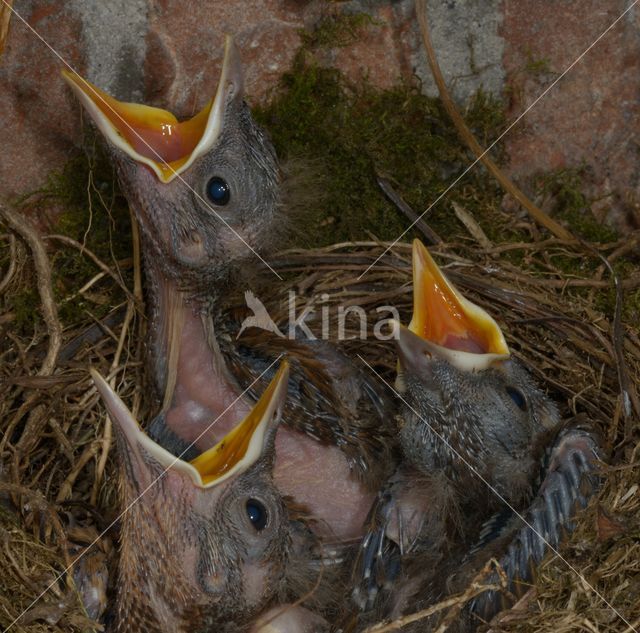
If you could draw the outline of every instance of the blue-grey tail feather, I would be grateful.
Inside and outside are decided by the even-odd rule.
[[[509,544],[506,554],[499,559],[499,563],[508,581],[507,590],[518,597],[533,579],[533,571],[550,551],[556,550],[565,534],[571,532],[575,527],[573,519],[577,510],[584,508],[590,498],[598,489],[600,481],[597,471],[599,467],[599,450],[597,441],[593,435],[584,429],[575,428],[564,431],[557,439],[552,449],[547,472],[537,494],[525,515],[526,524],[518,529]],[[468,607],[469,612],[486,621],[503,608],[504,596],[495,591],[488,591],[475,598]],[[477,552],[492,539],[503,537],[513,526],[513,521],[503,512],[489,520],[482,531],[481,543],[473,549]],[[496,570],[487,580],[487,584],[499,583],[499,575]]]

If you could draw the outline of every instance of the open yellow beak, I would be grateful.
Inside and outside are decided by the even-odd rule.
[[[456,359],[455,364],[463,369],[472,370],[482,369],[495,360],[508,358],[510,354],[506,341],[497,323],[485,310],[463,297],[455,287],[448,281],[420,240],[416,239],[413,243],[413,267],[414,307],[412,319],[408,328],[411,332],[431,344],[429,349],[445,351],[436,355],[446,356],[447,360]]]
[[[126,406],[100,374],[92,369],[91,374],[94,382],[106,406],[113,423],[117,425],[131,454],[139,457],[141,452],[148,453],[164,468],[180,472],[188,476],[195,485],[201,488],[212,488],[233,476],[244,472],[258,460],[263,453],[268,431],[279,423],[287,392],[289,372],[289,364],[284,361],[262,396],[245,419],[233,429],[217,444],[190,462],[186,462],[176,457],[155,442],[144,433]]]
[[[215,98],[210,100],[200,112],[187,121],[179,122],[173,114],[163,109],[137,104],[120,102],[75,73],[63,70],[62,74],[99,129],[110,142],[138,162],[149,166],[163,183],[170,182],[213,146],[219,135],[223,125],[225,103],[242,91],[243,86],[242,71],[238,54],[232,39],[228,35],[225,41],[225,53],[222,71]]]
[[[267,388],[246,418],[232,430],[217,444],[194,459],[190,463],[198,472],[205,486],[229,476],[235,472],[255,462],[262,452],[265,434],[270,422],[278,410],[283,405],[286,395],[289,372],[288,362],[284,361]]]

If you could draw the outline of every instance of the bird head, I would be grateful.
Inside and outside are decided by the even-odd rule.
[[[163,449],[144,433],[124,403],[99,374],[92,370],[92,376],[116,429],[118,454],[121,466],[122,513],[121,550],[116,618],[119,631],[199,631],[218,622],[248,621],[263,609],[282,587],[290,539],[287,511],[272,481],[275,436],[285,399],[288,379],[288,364],[284,363],[247,417],[214,446],[189,463]]]
[[[135,212],[147,242],[146,255],[171,279],[196,290],[223,276],[228,267],[251,255],[248,244],[257,251],[269,245],[278,229],[279,173],[274,149],[263,130],[255,123],[243,98],[243,73],[237,50],[231,38],[227,36],[223,66],[216,94],[197,115],[181,122],[169,111],[144,105],[120,102],[75,73],[63,71],[63,76],[110,146],[124,191]]]
[[[495,320],[482,308],[465,298],[448,280],[419,240],[415,240],[413,246],[414,311],[409,327],[396,325],[399,329],[397,341],[400,369],[397,384],[409,405],[402,431],[402,441],[405,452],[418,464],[429,469],[459,461],[459,456],[448,447],[453,447],[465,459],[487,473],[506,464],[517,466],[521,453],[529,451],[533,437],[558,424],[558,415],[555,406],[536,386],[526,370],[512,358],[503,334]]]

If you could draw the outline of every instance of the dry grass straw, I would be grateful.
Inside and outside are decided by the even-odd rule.
[[[0,3],[0,56],[1,56],[5,48],[9,30],[12,10],[13,0],[3,0]]]
[[[18,631],[87,631],[101,628],[84,615],[73,579],[73,560],[110,522],[117,507],[113,465],[110,460],[111,428],[86,371],[89,366],[95,366],[127,400],[135,413],[140,410],[142,318],[138,252],[134,250],[135,281],[124,306],[114,305],[111,314],[97,322],[87,314],[76,324],[63,330],[54,298],[47,242],[59,248],[79,249],[108,275],[113,290],[123,281],[117,266],[103,262],[72,239],[52,236],[44,240],[20,212],[0,207],[4,229],[0,239],[9,252],[9,262],[0,283],[0,290],[10,296],[37,285],[42,319],[29,334],[19,333],[12,312],[1,313],[0,438],[0,626],[4,631],[44,591],[42,598],[11,629]],[[114,530],[110,531],[79,564],[82,577],[102,591],[101,576],[112,562]],[[79,292],[87,292],[95,282],[88,278]]]

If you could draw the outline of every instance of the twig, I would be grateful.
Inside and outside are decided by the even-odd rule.
[[[626,420],[630,419],[632,406],[640,417],[640,403],[634,387],[630,380],[624,354],[624,330],[622,324],[622,310],[624,301],[623,286],[608,259],[588,244],[584,243],[584,246],[601,260],[611,275],[616,295],[613,321],[611,331],[611,335],[613,346],[613,355],[615,359],[622,402],[622,411]],[[630,428],[625,428],[625,437],[630,437]]]
[[[58,504],[70,497],[72,492],[73,487],[78,476],[86,464],[95,456],[98,451],[97,442],[93,442],[88,446],[86,447],[82,455],[75,462],[71,470],[61,485],[55,500],[57,504]],[[90,502],[95,506],[95,500]]]
[[[26,497],[30,500],[30,508],[32,512],[37,511],[46,512],[48,520],[46,523],[47,530],[55,532],[58,538],[58,544],[64,553],[66,552],[68,545],[65,531],[55,507],[53,507],[40,491],[31,489],[25,486],[8,482],[0,481],[0,491],[15,495],[22,495]]]
[[[33,254],[37,278],[37,284],[42,306],[42,312],[49,336],[48,350],[38,374],[46,376],[52,373],[56,365],[58,355],[62,342],[62,327],[58,318],[57,309],[53,295],[50,263],[42,240],[35,229],[29,222],[7,207],[0,205],[0,213],[11,227],[26,241]]]
[[[43,239],[48,240],[55,240],[76,248],[94,262],[97,267],[112,278],[120,287],[129,299],[132,300],[133,296],[127,287],[122,283],[122,279],[108,266],[89,249],[86,246],[67,236],[55,234],[45,235]],[[118,265],[120,265],[125,262],[119,262]]]
[[[436,232],[427,224],[425,220],[418,216],[400,195],[392,186],[389,180],[376,173],[376,179],[382,191],[387,197],[399,210],[403,212],[406,217],[420,230],[426,239],[427,245],[433,245],[442,243],[442,240]]]
[[[557,237],[571,242],[575,241],[575,237],[566,229],[550,217],[536,205],[514,184],[485,152],[478,142],[458,111],[450,95],[441,72],[430,37],[427,13],[427,5],[426,0],[416,0],[416,9],[428,61],[444,106],[462,139],[477,157],[492,174],[505,190],[517,200],[537,222],[549,230]]]
[[[487,251],[491,251],[493,248],[493,243],[488,238],[480,226],[470,213],[460,205],[454,201],[451,202],[456,216],[468,230],[472,237],[474,237],[481,247]]]
[[[462,593],[442,601],[428,608],[402,617],[387,623],[380,623],[366,629],[363,633],[387,633],[390,631],[395,631],[407,625],[424,619],[447,609],[460,609],[471,599],[487,591],[499,591],[500,587],[496,585],[480,585],[475,581]],[[450,623],[444,624],[437,629],[437,633],[443,633],[448,627]],[[485,574],[485,569],[483,569],[480,575]]]
[[[8,285],[15,274],[16,266],[17,253],[16,252],[16,242],[15,237],[12,233],[9,237],[10,241],[10,260],[9,265],[5,274],[3,278],[0,282],[0,295]]]
[[[104,336],[106,327],[110,330],[120,323],[124,317],[125,310],[124,304],[119,306],[112,312],[98,323],[95,323],[66,343],[61,350],[59,356],[59,362],[64,363],[73,358],[84,344],[94,344]]]

